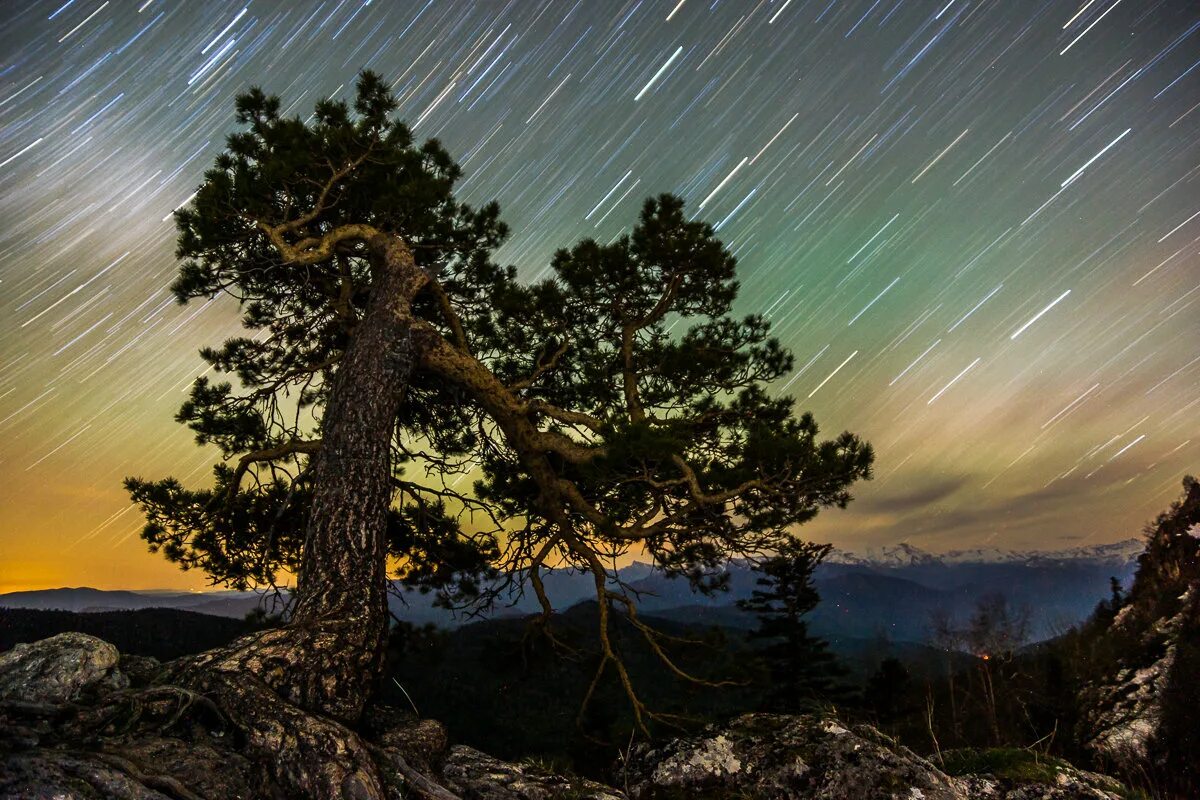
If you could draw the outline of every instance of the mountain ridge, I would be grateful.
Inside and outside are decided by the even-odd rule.
[[[1011,550],[999,548],[976,548],[933,553],[906,542],[879,548],[869,548],[864,554],[835,548],[826,559],[826,563],[893,568],[897,567],[978,564],[1034,564],[1062,562],[1121,563],[1133,561],[1144,550],[1145,544],[1142,539],[1134,537],[1111,543],[1079,546],[1057,550]]]
[[[925,640],[931,613],[942,610],[961,617],[984,595],[1001,593],[1019,605],[1031,607],[1034,639],[1043,639],[1082,621],[1109,592],[1109,576],[1130,581],[1142,541],[1134,539],[1056,551],[1017,551],[983,548],[934,554],[905,543],[856,555],[837,550],[814,574],[815,585],[822,598],[810,621],[815,632],[824,636],[847,635],[865,637],[881,634],[900,640]],[[206,592],[110,591],[84,587],[61,588],[0,594],[0,608],[20,608],[95,613],[156,608],[177,609],[237,619],[258,608],[268,612],[279,610],[274,594],[218,590]],[[693,614],[698,622],[716,617],[740,627],[753,623],[751,617],[737,610],[736,602],[749,596],[759,578],[745,560],[725,564],[730,590],[709,596],[694,592],[686,580],[672,579],[640,562],[621,569],[621,578],[639,594],[639,609],[647,613],[669,610],[676,615]],[[434,606],[432,596],[406,591],[391,601],[393,614],[416,625],[431,624],[452,630],[470,620]],[[559,613],[594,598],[594,586],[589,575],[562,569],[544,576],[547,592]],[[533,599],[527,596],[498,604],[486,617],[495,618],[529,615],[539,610]]]

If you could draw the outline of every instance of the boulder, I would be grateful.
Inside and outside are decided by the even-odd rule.
[[[84,693],[122,688],[128,685],[128,680],[118,669],[120,655],[114,646],[95,637],[69,631],[34,643],[16,645],[12,650],[0,655],[0,701],[16,701],[28,703],[62,704],[78,700]]]
[[[373,706],[367,709],[362,722],[363,730],[371,741],[380,746],[397,752],[412,765],[424,772],[431,772],[445,754],[449,745],[449,735],[444,725],[434,720],[418,718],[412,714],[388,707]]]
[[[962,774],[959,780],[968,797],[984,800],[1125,800],[1130,794],[1119,782],[1109,777],[1079,769],[1060,759],[1022,749],[984,751],[949,751],[943,754],[947,770],[956,774],[960,773],[964,764],[974,764],[973,772]]]
[[[771,798],[775,800],[806,800],[810,798],[905,798],[931,800],[967,800],[965,785],[939,771],[934,765],[867,726],[847,727],[833,719],[809,715],[795,716],[758,713],[740,716],[722,728],[714,727],[697,736],[676,739],[663,746],[635,746],[627,764],[619,769],[618,783],[625,781],[634,800],[665,800],[669,798]]]
[[[664,745],[635,747],[627,763],[616,767],[615,783],[628,786],[632,800],[734,800],[830,800],[835,797],[856,800],[1120,800],[1122,787],[1114,780],[1074,768],[1053,758],[1043,763],[1038,780],[1003,774],[973,774],[954,776],[867,725],[847,725],[830,716],[759,714],[746,714],[721,727],[713,726],[700,735],[676,739]]]

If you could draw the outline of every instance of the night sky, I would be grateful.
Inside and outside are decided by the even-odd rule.
[[[856,550],[906,540],[933,551],[970,547],[1055,548],[1127,539],[1177,495],[1181,476],[1200,464],[1200,6],[1189,0],[763,0],[547,1],[333,0],[302,2],[179,0],[6,1],[0,44],[0,590],[66,585],[137,588],[204,584],[145,551],[138,518],[119,485],[126,474],[205,482],[214,456],[171,419],[203,364],[195,351],[237,332],[236,309],[228,298],[177,307],[166,290],[174,274],[172,210],[187,201],[233,127],[232,98],[253,83],[281,96],[287,112],[306,116],[320,97],[350,98],[356,71],[370,67],[391,82],[417,138],[438,137],[465,167],[459,197],[475,204],[497,199],[514,234],[497,257],[531,279],[542,275],[554,250],[589,235],[606,242],[630,227],[645,196],[670,190],[711,223],[741,262],[739,312],[765,311],[796,358],[796,372],[773,387],[814,412],[826,433],[852,429],[877,447],[876,479],[860,486],[850,511],[823,513],[805,534]]]

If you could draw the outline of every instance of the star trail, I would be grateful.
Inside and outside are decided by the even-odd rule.
[[[171,419],[203,364],[195,352],[238,331],[232,300],[175,305],[167,288],[175,274],[173,210],[186,204],[233,126],[233,97],[253,84],[281,96],[286,113],[306,116],[321,97],[349,98],[357,70],[370,67],[390,81],[417,138],[439,138],[465,169],[458,196],[474,205],[497,199],[514,233],[497,257],[531,280],[544,274],[553,251],[588,235],[607,242],[631,226],[644,196],[670,190],[713,225],[740,261],[740,313],[764,311],[796,358],[794,372],[770,388],[812,410],[828,434],[850,428],[877,449],[876,479],[859,487],[850,510],[822,514],[804,533],[851,549],[907,540],[932,551],[985,545],[1046,548],[1125,539],[1175,497],[1181,476],[1200,465],[1200,17],[1200,7],[1185,0],[672,0],[308,1],[56,0],[6,4],[0,52],[0,591],[68,584],[131,588],[204,585],[146,552],[120,479],[130,473],[204,482],[214,456]]]

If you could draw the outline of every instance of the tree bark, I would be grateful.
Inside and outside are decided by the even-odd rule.
[[[387,628],[386,522],[392,494],[390,452],[397,411],[414,366],[411,303],[428,278],[399,237],[380,235],[370,241],[373,286],[368,306],[346,349],[332,383],[322,423],[322,447],[313,466],[313,500],[307,526],[295,611],[286,627],[245,636],[226,647],[173,663],[166,680],[209,696],[244,737],[248,751],[267,764],[274,780],[294,797],[382,800],[384,791],[368,746],[353,730],[376,687],[382,669]]]
[[[325,639],[302,674],[294,676],[291,699],[300,707],[348,722],[356,721],[380,674],[387,623],[386,560],[386,518],[392,495],[390,453],[397,409],[414,365],[411,335],[411,301],[427,280],[403,242],[394,236],[381,235],[371,242],[373,278],[370,302],[334,377],[322,423],[322,449],[313,470],[314,495],[307,525],[296,607],[291,626],[322,631]]]
[[[322,446],[313,465],[313,502],[307,521],[295,611],[286,626],[244,637],[225,647],[171,663],[162,679],[208,696],[244,738],[247,754],[266,764],[274,782],[294,798],[383,800],[385,791],[369,746],[353,730],[382,673],[388,618],[386,582],[386,526],[391,498],[391,440],[404,390],[414,367],[412,301],[429,279],[400,238],[381,234],[369,241],[372,270],[371,296],[332,381],[322,423]]]

